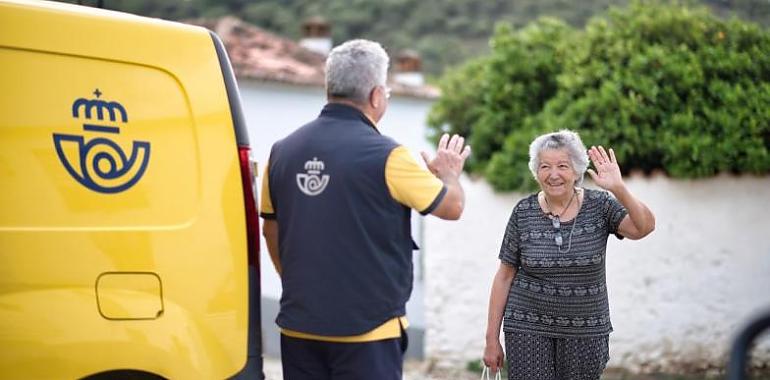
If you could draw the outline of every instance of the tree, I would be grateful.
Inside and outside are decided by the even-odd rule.
[[[583,0],[579,1],[553,0],[480,1],[476,0],[392,0],[380,1],[358,0],[329,0],[325,1],[289,0],[62,0],[96,6],[100,1],[106,8],[166,19],[177,20],[198,17],[218,17],[230,14],[289,38],[300,38],[301,23],[310,16],[322,16],[331,22],[334,41],[339,42],[353,38],[366,38],[378,40],[391,52],[407,49],[415,49],[423,55],[425,71],[431,76],[441,74],[448,67],[489,52],[486,42],[494,31],[493,26],[500,21],[515,27],[521,27],[540,17],[555,17],[574,27],[583,27],[591,16],[604,13],[609,6],[625,6],[629,0]],[[770,26],[770,0],[684,0],[707,4],[719,14],[728,17],[735,15]]]
[[[687,178],[710,176],[720,172],[767,174],[770,168],[770,34],[756,25],[735,19],[723,22],[706,9],[646,2],[634,2],[628,7],[611,11],[608,16],[594,19],[581,31],[572,31],[564,26],[549,26],[540,21],[519,31],[500,29],[493,39],[491,55],[473,64],[473,71],[480,73],[480,85],[468,86],[467,91],[458,95],[449,90],[457,87],[457,76],[448,76],[442,81],[443,97],[434,107],[429,121],[434,131],[467,132],[476,157],[469,169],[482,174],[497,188],[503,190],[532,188],[534,184],[527,168],[528,145],[535,135],[564,128],[580,131],[585,143],[613,146],[625,170],[639,169],[647,172],[659,169],[674,177]],[[479,99],[470,108],[455,108],[464,99]]]

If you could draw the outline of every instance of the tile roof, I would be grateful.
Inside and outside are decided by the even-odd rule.
[[[324,77],[325,55],[309,50],[293,40],[274,34],[232,16],[228,16],[217,19],[203,19],[187,20],[183,22],[205,27],[213,31],[222,39],[227,51],[236,77],[311,86],[324,86]],[[428,85],[410,86],[394,82],[388,83],[394,94],[433,99],[439,97],[439,89]]]
[[[324,70],[325,56],[306,49],[290,39],[284,38],[230,16],[214,20],[199,19],[186,22],[205,27],[215,32],[222,39],[228,53],[234,71],[237,76],[263,80],[309,85],[324,85]]]

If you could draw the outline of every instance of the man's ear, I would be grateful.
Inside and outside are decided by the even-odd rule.
[[[382,102],[382,98],[381,100],[382,95],[381,91],[377,90],[381,87],[375,86],[371,91],[369,95],[369,104],[373,109],[377,109],[381,106]]]

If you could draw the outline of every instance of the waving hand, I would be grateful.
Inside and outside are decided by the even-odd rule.
[[[443,180],[448,176],[456,178],[461,174],[465,161],[471,153],[471,149],[469,145],[464,144],[464,138],[456,134],[450,137],[448,134],[443,134],[438,144],[437,148],[436,157],[430,159],[427,153],[421,152],[422,157],[430,171]]]
[[[597,185],[606,190],[614,191],[624,186],[619,166],[616,159],[615,154],[613,149],[609,148],[609,155],[603,146],[593,146],[588,150],[588,154],[596,170],[588,169],[588,173]]]

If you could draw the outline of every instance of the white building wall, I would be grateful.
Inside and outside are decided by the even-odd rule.
[[[647,177],[634,176],[626,181],[630,189],[656,213],[657,229],[645,239],[638,241],[610,239],[608,246],[607,272],[611,314],[614,328],[610,341],[610,367],[621,367],[633,371],[689,371],[723,367],[734,332],[760,310],[770,309],[770,219],[767,214],[770,209],[770,177],[721,177],[695,181],[673,180],[660,176]],[[443,223],[431,218],[426,219],[426,357],[440,366],[463,367],[469,361],[482,358],[491,280],[499,264],[497,256],[506,224],[512,208],[525,194],[494,192],[486,182],[463,177],[462,183],[466,191],[466,209],[459,223]],[[758,361],[770,365],[770,337],[765,335],[753,352]]]

